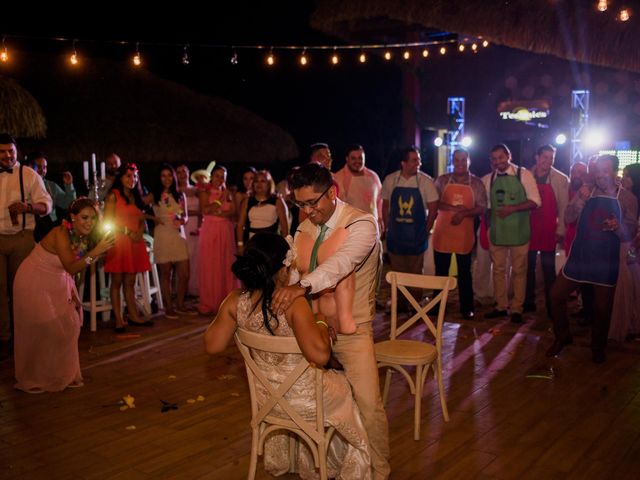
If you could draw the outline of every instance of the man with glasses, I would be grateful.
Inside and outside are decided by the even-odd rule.
[[[386,479],[390,474],[389,458],[388,424],[380,394],[378,375],[373,346],[372,323],[375,313],[375,294],[380,266],[380,246],[376,218],[339,200],[331,174],[328,169],[316,163],[310,163],[295,171],[290,178],[296,205],[307,214],[307,219],[300,224],[295,236],[296,268],[292,280],[298,282],[274,292],[272,305],[275,312],[284,312],[296,298],[307,294],[315,312],[326,316],[327,322],[337,333],[337,340],[333,347],[333,353],[344,369],[369,437],[374,479]]]

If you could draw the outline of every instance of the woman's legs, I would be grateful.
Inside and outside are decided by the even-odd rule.
[[[162,264],[158,264],[160,280],[160,286],[161,292],[163,299],[164,304],[165,312],[170,314],[174,313],[172,298],[171,285],[171,276],[173,264],[171,263],[164,263]],[[180,306],[180,302],[178,299],[178,306]]]
[[[128,313],[131,321],[139,323],[144,323],[140,318],[137,308],[134,286],[135,286],[136,274],[134,273],[123,273],[124,294]]]
[[[176,287],[177,299],[177,305],[180,310],[185,310],[186,308],[184,302],[189,282],[190,272],[190,265],[189,260],[184,260],[176,263],[177,283]]]
[[[120,328],[124,327],[124,323],[122,315],[121,304],[121,299],[120,290],[122,286],[123,280],[123,273],[111,273],[110,295],[112,308],[115,319],[115,324],[116,328]]]

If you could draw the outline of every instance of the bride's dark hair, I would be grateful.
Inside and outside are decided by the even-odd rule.
[[[284,266],[283,262],[290,247],[286,240],[280,235],[273,233],[257,233],[246,243],[244,254],[238,257],[232,266],[232,271],[248,291],[252,292],[257,290],[261,291],[260,301],[265,328],[274,336],[271,322],[273,318],[277,329],[278,321],[276,316],[271,309],[271,298],[275,289],[274,275]]]

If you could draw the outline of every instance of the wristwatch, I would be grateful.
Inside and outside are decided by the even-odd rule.
[[[88,255],[84,257],[84,261],[87,265],[91,265],[95,259],[91,256]]]

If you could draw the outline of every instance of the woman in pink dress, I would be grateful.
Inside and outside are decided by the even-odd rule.
[[[129,317],[127,325],[140,326],[152,326],[154,322],[141,320],[136,304],[134,287],[137,273],[150,270],[150,262],[143,236],[144,232],[144,219],[142,210],[144,205],[138,184],[138,170],[135,164],[128,163],[121,166],[115,178],[112,190],[105,199],[105,221],[112,225],[115,232],[115,246],[106,257],[104,267],[105,272],[112,274],[110,290],[111,302],[116,323],[115,328],[116,333],[124,333],[126,329],[121,308],[121,297],[120,290],[123,289]]]
[[[235,215],[235,207],[231,193],[226,189],[226,178],[227,172],[224,167],[217,165],[212,172],[211,183],[199,192],[200,209],[204,218],[200,230],[199,271],[199,287],[200,293],[198,309],[201,314],[216,313],[222,301],[230,291],[239,286],[239,282],[231,271],[231,266],[235,259],[236,249],[232,219]]]
[[[81,304],[72,276],[80,272],[113,246],[114,242],[113,235],[105,235],[99,240],[96,229],[98,214],[94,201],[82,196],[69,206],[70,222],[66,220],[48,233],[19,267],[14,283],[14,297],[15,374],[17,381],[15,387],[28,393],[38,393],[60,391],[68,387],[79,387],[83,385],[79,362],[78,339],[82,322]]]

